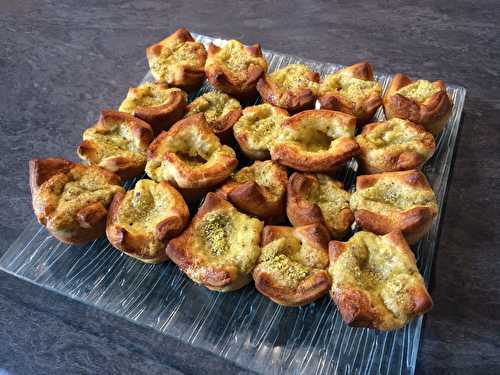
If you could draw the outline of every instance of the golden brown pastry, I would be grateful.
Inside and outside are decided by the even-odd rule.
[[[397,329],[404,326],[417,316],[429,311],[432,306],[432,300],[425,286],[424,281],[417,268],[415,258],[412,252],[400,231],[391,232],[383,236],[378,236],[372,233],[362,231],[357,233],[346,242],[331,241],[329,245],[330,266],[329,271],[332,281],[331,296],[338,308],[344,321],[351,326],[373,328],[384,331]]]
[[[362,125],[369,121],[373,116],[378,108],[382,105],[382,99],[381,95],[382,89],[380,83],[374,79],[373,70],[371,66],[366,60],[335,72],[326,76],[319,86],[318,99],[322,108],[326,109],[339,111],[350,114],[356,117],[358,125]]]
[[[388,119],[395,117],[409,120],[415,123],[421,124],[430,132],[435,135],[439,134],[445,126],[448,120],[452,107],[452,102],[447,94],[444,82],[440,80],[432,82],[425,80],[420,80],[414,81],[402,74],[397,73],[391,81],[383,100],[385,114]]]
[[[167,182],[163,181],[159,183],[146,179],[142,179],[136,182],[134,189],[124,192],[120,192],[115,195],[109,211],[106,228],[106,234],[111,244],[128,255],[146,263],[159,263],[168,259],[165,250],[168,240],[180,234],[189,222],[189,210],[181,194]]]
[[[385,234],[397,230],[402,231],[408,243],[413,244],[428,232],[432,225],[433,218],[437,215],[438,209],[435,195],[425,176],[419,170],[410,170],[411,171],[392,172],[370,175],[358,176],[356,182],[356,191],[351,195],[350,206],[354,213],[356,222],[362,229],[378,234]]]
[[[310,109],[314,108],[319,86],[319,74],[303,64],[292,64],[287,66],[262,77],[257,84],[257,88],[263,100],[266,102],[284,109],[291,113],[295,113],[306,109]]]
[[[349,206],[350,193],[343,189],[342,183],[324,174],[307,174],[295,172],[291,176],[288,182],[287,189],[287,204],[286,208],[288,217],[293,226],[301,226],[316,223],[320,223],[326,226],[329,230],[333,238],[342,238],[348,231],[354,220],[353,214]]]
[[[220,140],[212,131],[205,120],[204,115],[200,113],[186,118],[176,123],[166,132],[162,132],[151,144],[148,151],[148,161],[146,167],[146,172],[154,181],[168,181],[176,187],[181,188],[181,193],[186,194],[186,199],[190,199],[188,190],[191,189],[192,194],[196,196],[199,189],[200,194],[204,189],[212,187],[225,180],[232,172],[238,164],[234,150],[227,146],[221,144]]]
[[[409,121],[396,118],[392,118],[391,120],[380,122],[371,123],[363,127],[362,133],[355,138],[360,147],[360,152],[358,156],[358,162],[363,173],[368,174],[397,171],[415,169],[420,169],[425,162],[430,159],[435,150],[435,143],[433,135],[425,130],[423,126],[413,123]]]
[[[271,156],[273,160],[300,171],[309,172],[331,172],[357,154],[360,149],[354,138],[354,133],[356,126],[356,120],[353,116],[340,112],[325,110],[308,110],[294,115],[283,121],[274,143],[271,148]]]
[[[224,184],[217,192],[225,199],[232,203],[236,208],[245,213],[256,216],[264,220],[269,220],[274,219],[278,220],[284,216],[285,206],[285,197],[287,181],[287,172],[285,168],[269,160],[265,161],[256,161],[251,165],[240,170],[229,179]]]
[[[169,85],[180,87],[188,91],[198,88],[203,82],[205,78],[204,68],[207,56],[207,53],[203,44],[195,41],[187,29],[181,27],[172,34],[158,43],[148,47],[146,51],[149,65],[152,75],[157,81],[165,83]]]
[[[85,130],[83,134],[83,140],[76,151],[79,157],[93,165],[97,165],[110,171],[116,173],[125,179],[131,178],[143,173],[146,163],[147,150],[149,145],[153,139],[153,132],[149,124],[133,116],[126,113],[109,110],[103,110],[97,123],[93,126]]]
[[[182,118],[187,104],[187,97],[186,93],[178,88],[169,88],[167,84],[163,83],[151,83],[147,82],[137,87],[130,87],[127,96],[120,106],[119,111],[128,113],[150,124],[155,135],[164,130],[168,130],[171,125]]]
[[[266,103],[264,104],[248,107],[243,110],[242,115],[233,128],[234,136],[238,143],[243,153],[249,158],[255,160],[264,160],[270,158],[270,148],[274,142],[279,131],[282,122],[289,117],[287,111]]]
[[[222,92],[213,91],[204,94],[198,97],[188,105],[187,110],[186,117],[199,113],[203,113],[209,126],[216,135],[226,144],[232,137],[233,132],[232,130],[233,126],[238,120],[242,114],[241,105],[237,100]]]
[[[104,234],[108,208],[115,194],[124,191],[120,184],[120,179],[117,175],[97,166],[87,166],[79,164],[60,158],[50,158],[46,159],[32,159],[29,164],[29,173],[33,207],[37,220],[55,237],[61,241],[72,244],[81,244],[95,239]]]
[[[251,281],[251,273],[256,263],[260,253],[259,245],[263,222],[239,212],[229,203],[214,193],[209,192],[206,197],[203,204],[194,217],[189,227],[178,237],[169,242],[166,251],[171,260],[191,279],[195,282],[203,285],[212,290],[224,292],[235,290],[244,286]]]
[[[276,303],[286,306],[301,306],[314,301],[327,293],[331,284],[327,269],[329,263],[328,254],[329,232],[321,223],[294,228],[282,226],[266,226],[263,231],[262,238],[262,251],[253,273],[256,289]]]
[[[219,47],[212,43],[208,46],[208,55],[205,67],[205,71],[209,82],[217,89],[241,99],[246,99],[255,97],[257,93],[256,88],[257,81],[267,72],[267,62],[262,53],[260,45],[256,44],[247,47],[237,40],[229,40],[223,47]]]

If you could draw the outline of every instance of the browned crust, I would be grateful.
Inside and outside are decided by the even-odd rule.
[[[83,140],[80,144],[76,152],[80,158],[89,162],[90,164],[97,165],[109,171],[117,174],[124,179],[130,179],[144,172],[145,163],[138,164],[136,160],[122,156],[111,157],[101,161],[97,158],[97,150],[93,142],[89,140]],[[153,133],[149,124],[127,113],[107,109],[102,110],[98,121],[93,127],[99,129],[109,129],[113,127],[113,122],[120,121],[125,122],[130,126],[131,132],[139,142],[139,146],[146,149],[153,139]]]
[[[187,91],[192,91],[199,87],[203,82],[205,78],[204,63],[197,67],[187,66],[181,65],[177,67],[177,71],[176,78],[171,82],[166,82],[167,84],[179,87]],[[171,35],[159,42],[146,48],[146,53],[148,61],[161,54],[162,49],[166,46],[175,42],[183,43],[184,42],[195,42],[195,40],[187,29],[183,28],[179,28]],[[204,62],[206,61],[207,53],[202,43],[198,43],[197,54]]]
[[[259,65],[251,64],[246,71],[241,71],[236,73],[231,70],[224,64],[212,64],[207,67],[208,63],[205,68],[205,73],[210,84],[219,90],[242,100],[254,98],[257,94],[256,86],[258,81],[267,71]],[[260,45],[258,43],[251,46],[246,46],[245,51],[251,56],[264,59]],[[207,61],[214,57],[222,48],[212,43],[209,44]]]
[[[187,103],[186,95],[178,91],[173,91],[166,102],[161,105],[152,107],[137,106],[134,111],[133,115],[138,118],[150,124],[155,135],[159,134],[162,130],[168,130],[172,125],[183,117],[186,109]],[[154,83],[159,87],[165,90],[169,88],[167,84],[163,83]],[[128,91],[134,91],[136,88],[131,87]]]
[[[118,212],[126,194],[122,192],[115,195],[109,209],[106,225],[106,235],[111,244],[128,255],[145,263],[150,263],[154,264],[166,261],[169,258],[163,250],[159,253],[153,255],[145,254],[142,250],[147,244],[150,241],[146,235],[133,233],[118,223]],[[181,233],[188,223],[189,219],[189,210],[182,196],[178,191],[165,181],[158,183],[173,196],[174,202],[164,220],[157,224],[154,235],[157,240],[163,242],[166,247],[167,241]]]
[[[243,183],[231,179],[216,191],[217,193],[230,202],[241,211],[248,214],[256,216],[264,220],[277,219],[284,215],[285,207],[285,190],[279,199],[269,199],[269,194],[266,187],[260,185],[254,181],[243,182]],[[275,172],[272,177],[277,182],[285,188],[287,183],[287,170],[283,167],[275,164]]]
[[[49,158],[47,159],[32,159],[29,163],[29,175],[33,209],[36,216],[41,225],[45,226],[54,237],[63,242],[70,244],[82,244],[95,239],[104,234],[107,214],[107,208],[103,206],[100,202],[95,202],[81,208],[76,214],[75,220],[78,224],[78,228],[69,228],[65,230],[56,231],[51,229],[50,225],[57,203],[46,199],[38,193],[43,184],[52,184],[53,179],[65,179],[68,173],[74,168],[86,168],[88,167],[60,158]],[[108,183],[112,184],[119,185],[121,181],[119,176],[104,169],[100,169],[106,178]]]
[[[286,210],[288,218],[294,227],[316,223],[320,223],[327,227],[326,221],[320,207],[315,203],[308,201],[306,198],[313,186],[320,183],[314,174],[306,174],[295,172],[289,178],[287,186],[287,203]],[[329,228],[330,232],[334,238],[341,238],[346,234],[354,220],[354,216],[350,208],[345,208],[338,213],[337,217],[341,225],[342,230],[336,232],[333,228]],[[342,188],[342,183],[338,181],[334,181],[338,187]]]
[[[330,294],[341,314],[342,318],[346,324],[355,327],[361,327],[372,328],[382,330],[390,330],[398,327],[389,327],[384,324],[383,318],[372,305],[369,297],[364,291],[354,288],[344,288],[340,290],[331,290]],[[410,294],[412,302],[407,314],[414,316],[422,314],[430,310],[433,304],[430,295],[423,284],[419,287],[411,290]],[[396,230],[385,235],[384,237],[390,240],[399,251],[406,257],[415,262],[415,258],[404,237],[400,231]],[[342,253],[348,249],[347,242],[331,241],[329,244],[329,252],[330,264],[334,264]]]
[[[257,90],[260,94],[263,100],[264,101],[273,105],[284,109],[291,113],[296,113],[305,110],[314,108],[316,97],[314,91],[309,88],[302,88],[290,90],[282,90],[280,87],[270,80],[264,75],[257,83]],[[319,73],[310,71],[306,73],[306,77],[310,80],[319,83],[320,79]]]
[[[383,100],[385,114],[388,119],[395,117],[409,120],[413,122],[421,124],[430,132],[435,135],[439,134],[446,124],[452,109],[452,103],[446,92],[445,83],[441,80],[432,82],[439,87],[440,91],[431,96],[422,103],[418,103],[397,93],[398,90],[414,82],[415,82],[405,75],[398,73],[394,77],[389,86]]]
[[[191,167],[179,158],[176,154],[171,152],[161,155],[159,153],[163,140],[168,137],[172,138],[177,136],[177,134],[194,123],[198,128],[201,133],[213,133],[206,121],[203,113],[199,113],[188,117],[179,121],[175,124],[167,131],[162,132],[150,145],[148,151],[148,160],[161,158],[170,162],[182,178],[183,182],[175,181],[175,186],[184,189],[193,189],[204,188],[216,185],[227,178],[238,164],[237,158],[227,155],[221,155],[218,163],[215,164],[209,168],[200,169]]]
[[[359,151],[359,146],[354,138],[345,138],[336,144],[335,150],[325,150],[321,152],[308,153],[290,145],[286,142],[276,144],[271,150],[271,154],[272,160],[287,166],[303,172],[333,172],[341,165],[345,163],[352,157],[357,155]],[[285,120],[282,124],[283,127],[298,128],[302,121],[316,117],[327,116],[331,117],[333,116],[337,117],[347,126],[352,127],[356,127],[356,119],[352,116],[341,112],[325,110],[307,110],[294,115]]]
[[[425,235],[429,230],[432,225],[432,221],[437,214],[437,210],[432,207],[417,207],[389,216],[363,209],[355,210],[354,214],[356,223],[363,229],[379,235],[387,234],[396,230],[401,230],[408,243],[413,244]],[[365,189],[373,185],[380,179],[389,174],[393,176],[397,176],[400,182],[418,189],[426,190],[432,189],[423,173],[417,170],[409,170],[411,171],[392,172],[377,174],[358,176],[356,182],[356,190],[360,190]]]
[[[323,269],[313,269],[312,273],[295,288],[284,287],[268,273],[261,270],[258,265],[254,270],[253,275],[256,289],[276,303],[285,306],[301,306],[310,303],[327,294],[331,284],[331,280],[327,271]],[[292,235],[303,241],[307,241],[309,245],[327,253],[328,243],[330,238],[328,230],[322,224],[313,224],[294,228],[282,226],[265,226],[262,235],[262,246],[282,237]]]
[[[432,133],[426,131],[422,125],[409,121],[405,124],[414,131],[424,136],[421,141],[424,147],[429,150],[429,157],[425,158],[420,154],[415,151],[409,150],[403,152],[391,153],[387,152],[384,156],[382,163],[377,163],[368,159],[367,154],[371,149],[364,147],[364,143],[358,141],[360,148],[360,152],[357,159],[360,165],[360,169],[363,173],[370,174],[375,174],[379,173],[401,171],[415,169],[420,169],[425,162],[432,156],[436,147],[434,138]],[[375,131],[378,127],[382,126],[380,122],[374,122],[363,127],[361,136],[367,137],[371,132]]]
[[[252,160],[266,160],[271,158],[270,150],[256,150],[250,147],[248,139],[249,139],[250,135],[248,131],[238,133],[234,133],[234,137],[239,145],[241,150],[246,157]],[[289,116],[289,114],[286,110],[279,107],[274,107],[274,110],[281,113],[286,116]],[[252,107],[248,107],[242,110],[242,116],[252,111]]]
[[[322,109],[326,109],[339,111],[356,116],[358,125],[362,125],[368,122],[372,118],[376,111],[382,104],[382,98],[380,94],[374,93],[364,100],[358,103],[353,103],[341,95],[335,92],[329,92],[319,96],[318,99]],[[373,68],[366,60],[343,69],[352,72],[353,77],[367,81],[374,81]]]
[[[232,207],[230,203],[226,201],[214,193],[210,192],[206,196],[204,201],[188,227],[179,237],[170,240],[166,248],[166,253],[173,262],[178,265],[181,270],[188,275],[194,273],[196,273],[201,284],[212,290],[219,291],[229,291],[238,289],[247,284],[250,280],[250,276],[240,273],[236,267],[231,265],[226,265],[218,267],[207,264],[202,257],[198,255],[191,245],[192,239],[195,236],[194,229],[201,220],[209,213],[215,210],[228,208]]]

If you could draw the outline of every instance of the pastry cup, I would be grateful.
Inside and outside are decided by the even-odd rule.
[[[388,88],[383,100],[385,114],[388,119],[395,117],[409,120],[415,123],[422,124],[426,129],[434,135],[439,134],[445,126],[451,113],[452,106],[452,102],[447,94],[445,85],[442,80],[431,82],[424,80],[413,81],[409,77],[398,73],[393,78]]]
[[[238,162],[234,150],[226,145],[222,145],[219,139],[212,131],[205,120],[204,115],[200,113],[186,118],[176,123],[166,132],[162,132],[151,144],[148,151],[148,161],[146,167],[146,172],[154,181],[168,181],[176,187],[181,188],[181,193],[189,194],[187,191],[203,193],[206,189],[214,186],[224,181],[236,167]]]
[[[155,135],[164,130],[168,130],[172,125],[183,117],[187,102],[187,96],[185,92],[177,88],[169,88],[167,84],[163,83],[151,83],[147,82],[137,87],[130,87],[127,96],[120,106],[118,111],[128,113],[150,124]]]
[[[277,136],[282,122],[289,117],[287,112],[284,110],[266,103],[259,105],[247,107],[242,111],[242,115],[233,127],[234,136],[239,145],[242,152],[249,158],[255,160],[263,160],[271,158],[269,151]]]
[[[283,121],[275,142],[271,149],[272,160],[300,171],[307,172],[332,172],[358,153],[359,147],[354,139],[354,133],[356,126],[356,120],[353,116],[340,112],[325,110],[308,110],[297,114]]]
[[[207,56],[206,50],[202,43],[196,42],[187,29],[181,27],[172,34],[158,43],[152,45],[147,48],[146,52],[149,65],[152,75],[157,81],[166,83],[166,84],[182,88],[188,91],[198,88],[203,82],[205,78],[204,68]]]
[[[373,328],[384,331],[397,329],[407,325],[413,318],[430,310],[432,306],[432,300],[425,286],[424,281],[417,268],[415,258],[412,252],[400,231],[394,231],[382,236],[378,236],[372,233],[362,231],[357,233],[346,242],[331,241],[329,245],[329,252],[330,262],[329,271],[332,281],[331,296],[338,308],[345,323],[352,326]]]
[[[324,224],[328,229],[333,238],[339,239],[346,235],[355,219],[349,205],[350,193],[343,189],[343,184],[324,174],[307,174],[295,172],[290,176],[287,187],[287,204],[286,208],[288,218],[293,226],[301,226],[316,223]]]
[[[322,109],[326,109],[344,112],[356,116],[358,125],[362,125],[369,121],[373,116],[378,108],[382,105],[381,86],[374,78],[372,66],[367,61],[363,61],[326,76],[319,86],[318,99]]]
[[[413,123],[409,121],[396,118],[392,118],[391,120],[369,124],[364,127],[360,135],[355,138],[360,147],[360,152],[357,158],[362,173],[369,174],[398,171],[416,169],[420,169],[425,162],[431,158],[435,150],[435,143],[433,135],[425,130],[423,126]]]
[[[256,88],[257,82],[267,71],[267,62],[262,53],[260,45],[256,44],[247,47],[237,40],[229,40],[222,48],[212,43],[208,46],[208,55],[205,67],[205,72],[210,83],[219,90],[234,96],[240,99],[245,99],[254,98],[257,94]]]
[[[82,244],[95,239],[104,234],[108,208],[115,194],[124,191],[120,184],[120,177],[115,174],[97,166],[87,166],[79,164],[60,158],[50,158],[46,159],[32,159],[29,164],[29,174],[33,208],[38,221],[55,237],[63,242],[71,244]]]
[[[241,169],[218,189],[217,193],[230,202],[239,210],[245,213],[256,216],[264,220],[279,220],[284,217],[285,205],[285,199],[287,180],[287,172],[285,168],[269,160],[265,161],[256,161],[250,166]]]
[[[438,209],[435,195],[425,176],[419,170],[410,170],[411,171],[392,172],[370,175],[358,176],[356,182],[356,191],[351,195],[350,204],[355,216],[356,223],[365,230],[378,234],[385,234],[397,230],[401,230],[408,243],[413,244],[426,234],[431,229],[433,218],[437,215]]]
[[[208,193],[203,203],[187,229],[178,237],[169,241],[166,251],[171,260],[193,281],[215,291],[225,292],[238,289],[251,282],[251,272],[255,265],[260,253],[260,248],[259,244],[263,223],[240,212],[229,203],[214,193]]]
[[[266,75],[259,80],[257,84],[257,89],[264,101],[271,104],[282,108],[291,113],[295,113],[307,109],[313,109],[315,104],[319,85],[319,74],[303,64],[292,64]]]
[[[111,244],[128,255],[146,263],[159,263],[168,260],[165,250],[168,240],[180,234],[189,222],[189,210],[181,194],[165,181],[158,183],[151,180],[142,179],[136,182],[134,189],[116,194],[110,207],[106,227],[106,234]]]
[[[209,126],[216,135],[220,138],[223,143],[229,143],[232,138],[233,132],[233,126],[238,120],[242,114],[241,105],[237,100],[222,92],[213,91],[204,94],[196,99],[187,106],[187,112],[185,116],[186,117],[199,113],[203,113]]]
[[[327,229],[319,223],[294,228],[282,226],[266,226],[263,231],[262,238],[262,251],[253,273],[256,289],[276,303],[286,306],[301,306],[312,302],[328,293],[331,283],[327,270],[328,264],[328,249],[329,234]]]
[[[79,157],[93,165],[97,165],[101,167],[117,174],[124,179],[128,179],[143,173],[146,163],[147,150],[149,145],[153,139],[153,132],[149,124],[129,114],[110,110],[103,110],[97,123],[93,126],[85,130],[83,134],[83,140],[76,151]]]

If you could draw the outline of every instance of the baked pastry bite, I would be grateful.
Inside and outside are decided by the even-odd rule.
[[[149,145],[153,139],[153,133],[151,127],[143,121],[133,116],[126,113],[109,110],[103,110],[97,123],[83,132],[83,140],[76,151],[79,157],[93,165],[97,165],[121,176],[122,178],[127,179],[134,177],[144,172],[146,161],[147,150]]]
[[[279,219],[284,216],[286,187],[288,178],[286,169],[278,164],[268,160],[266,161],[255,161],[252,165],[245,167],[238,171],[221,187],[217,191],[223,198],[234,204],[236,208],[245,213],[256,216],[264,220]]]
[[[288,112],[278,107],[266,103],[258,105],[247,107],[242,111],[242,115],[233,128],[234,136],[239,145],[242,152],[249,158],[255,160],[264,160],[270,158],[270,148],[274,142],[278,133],[282,122],[289,117]]]
[[[358,156],[358,161],[360,164],[360,169],[367,174],[397,171],[415,169],[420,169],[423,164],[432,156],[435,150],[435,143],[433,135],[426,131],[424,127],[407,120],[393,118],[386,121],[372,123],[364,126],[362,132],[355,138],[360,147],[360,152]]]
[[[29,162],[29,173],[33,207],[37,220],[55,237],[61,241],[71,244],[81,244],[95,239],[104,234],[108,208],[115,194],[123,191],[119,176],[100,167],[92,165],[87,166],[59,158],[49,158],[45,159],[34,159]]]
[[[368,232],[362,231],[357,233],[346,242],[331,241],[329,245],[330,266],[328,270],[332,280],[331,296],[338,308],[345,323],[357,327],[366,327],[385,331],[397,329],[403,327],[418,315],[425,313],[432,308],[432,300],[425,286],[424,281],[417,268],[415,258],[412,252],[400,231],[394,231],[382,236]]]
[[[146,174],[155,181],[168,181],[176,187],[181,188],[182,193],[189,193],[184,189],[200,189],[212,187],[225,180],[232,172],[238,164],[234,150],[226,145],[222,145],[218,137],[212,132],[205,119],[204,115],[200,113],[186,118],[176,123],[167,131],[160,134],[151,144],[148,150],[148,161],[146,167]]]
[[[308,174],[296,172],[289,177],[287,188],[287,204],[286,208],[288,218],[294,227],[316,223],[320,223],[326,226],[333,238],[341,238],[349,231],[350,227],[354,220],[353,214],[349,206],[350,193],[343,189],[342,183],[324,174]]]
[[[167,130],[174,123],[182,118],[187,104],[187,94],[179,88],[170,88],[166,83],[153,83],[149,82],[136,87],[130,87],[126,97],[119,107],[119,111],[128,113],[150,124],[155,135],[163,130]]]
[[[262,235],[262,248],[258,263],[252,272],[256,289],[276,303],[286,306],[301,306],[312,302],[326,294],[330,288],[331,282],[327,269],[329,263],[328,254],[329,232],[321,223],[299,227],[273,226],[265,226]]]
[[[370,120],[376,111],[382,104],[382,99],[381,95],[382,89],[381,84],[374,79],[372,67],[366,60],[335,72],[326,76],[322,81],[319,87],[318,98],[322,109],[326,109],[339,111],[350,114],[356,117],[358,125],[364,124]]]
[[[191,279],[195,282],[201,284],[214,291],[226,292],[241,288],[251,281],[251,273],[256,263],[260,253],[260,239],[263,223],[240,212],[232,205],[214,193],[210,192],[206,196],[203,204],[199,209],[188,228],[178,237],[169,241],[166,251],[171,260]]]
[[[354,138],[356,123],[356,117],[341,112],[326,110],[308,110],[294,115],[283,121],[274,143],[271,148],[271,156],[273,160],[300,171],[309,172],[334,172],[338,166],[343,164],[358,153],[359,147]]]
[[[146,51],[149,65],[152,75],[157,81],[165,83],[169,85],[180,87],[186,90],[194,90],[202,84],[205,78],[204,68],[207,56],[207,53],[203,44],[195,41],[187,29],[181,27],[172,34],[158,43],[148,47]]]
[[[452,103],[446,91],[445,85],[443,81],[439,80],[432,82],[425,80],[420,80],[414,81],[402,74],[397,73],[393,78],[388,88],[383,100],[385,114],[388,119],[395,117],[409,120],[415,123],[421,124],[430,132],[435,135],[439,134],[447,123],[449,117],[451,113]]]
[[[319,86],[319,82],[320,78],[318,73],[313,71],[305,65],[301,64],[291,64],[285,67],[266,75],[259,80],[257,84],[257,88],[263,100],[266,102],[284,109],[291,113],[314,108]]]
[[[251,46],[246,46],[236,40],[229,40],[224,46],[220,47],[212,43],[208,46],[208,56],[206,61],[205,70],[208,80],[214,87],[221,91],[229,94],[241,99],[246,99],[255,97],[257,93],[256,89],[257,81],[266,73],[268,65],[266,60],[263,55],[259,44],[255,44]]]
[[[198,97],[187,106],[187,112],[185,116],[186,117],[199,113],[203,113],[208,124],[212,130],[223,142],[227,143],[232,137],[233,132],[232,130],[233,126],[238,120],[242,114],[241,105],[237,100],[222,92],[212,91],[213,92],[208,92]]]
[[[397,230],[401,230],[408,243],[413,244],[426,234],[431,227],[433,219],[437,214],[438,208],[435,195],[425,176],[418,169],[409,171],[391,172],[370,175],[358,176],[356,182],[356,191],[351,195],[350,206],[354,213],[356,222],[362,229],[378,234],[385,234]]]
[[[124,192],[120,192],[115,195],[109,210],[106,227],[106,234],[111,244],[128,255],[146,263],[159,263],[168,259],[165,250],[166,245],[169,240],[181,233],[188,223],[189,217],[189,210],[181,194],[167,182],[163,181],[159,183],[146,179],[140,179],[135,185],[134,189]]]

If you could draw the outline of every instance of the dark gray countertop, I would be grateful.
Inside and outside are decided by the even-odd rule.
[[[27,161],[32,157],[60,156],[75,159],[74,148],[79,142],[82,130],[94,122],[101,108],[117,106],[129,86],[138,83],[146,71],[144,48],[182,26],[200,33],[261,43],[263,47],[320,60],[348,64],[367,58],[379,71],[406,73],[416,77],[444,80],[466,86],[468,93],[431,285],[435,307],[425,318],[417,369],[420,374],[500,374],[500,263],[496,252],[500,249],[499,209],[500,167],[499,137],[500,99],[500,9],[494,1],[470,2],[463,1],[451,2],[375,1],[363,6],[351,1],[329,2],[290,1],[277,4],[269,1],[260,5],[250,1],[205,2],[197,6],[187,1],[162,2],[137,0],[129,4],[113,1],[52,1],[0,0],[0,154],[0,185],[2,189],[2,209],[0,213],[1,255],[32,218],[27,181]],[[241,370],[231,364],[147,329],[29,284],[0,272],[0,367],[14,374],[99,374],[222,373],[236,373]]]

